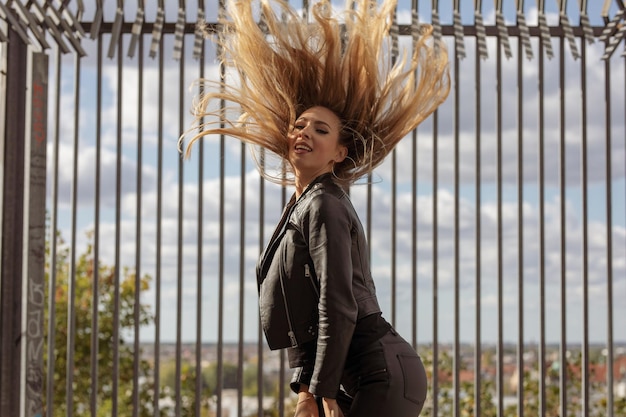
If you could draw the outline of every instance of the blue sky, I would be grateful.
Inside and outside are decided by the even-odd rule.
[[[113,264],[115,245],[115,177],[117,126],[121,122],[121,266],[134,267],[136,250],[136,177],[142,173],[141,272],[156,276],[156,214],[158,125],[162,123],[164,153],[162,187],[163,196],[162,293],[162,341],[175,339],[179,166],[176,139],[191,122],[188,111],[195,92],[187,88],[199,76],[198,63],[191,56],[192,37],[186,37],[185,72],[172,57],[172,36],[164,38],[163,117],[158,116],[158,61],[145,57],[143,98],[138,98],[138,59],[125,57],[129,38],[124,38],[122,78],[118,78],[117,59],[106,59],[109,38],[105,35],[103,77],[101,216],[101,254],[103,262]],[[466,38],[467,58],[460,63],[460,103],[451,95],[439,111],[438,168],[438,320],[440,341],[449,342],[453,337],[453,311],[454,244],[453,120],[455,106],[460,109],[460,250],[461,340],[473,342],[475,321],[475,287],[476,139],[473,41]],[[413,142],[409,136],[397,148],[397,321],[397,328],[409,338],[411,330],[411,190],[416,187],[418,200],[418,340],[425,343],[433,339],[433,255],[432,240],[433,162],[432,117],[419,128],[417,145],[418,175],[416,186],[411,180]],[[254,266],[262,243],[268,239],[281,210],[282,189],[266,182],[264,237],[259,237],[258,196],[260,181],[247,152],[245,168],[246,224],[239,222],[240,200],[241,145],[233,140],[225,141],[226,218],[224,224],[224,339],[236,341],[239,322],[239,235],[245,229],[245,338],[254,341],[257,336],[257,311]],[[203,341],[217,340],[218,250],[219,141],[214,138],[204,142],[203,225],[197,225],[198,153],[182,165],[184,194],[183,252],[183,340],[195,341],[197,229],[203,229]],[[589,288],[591,339],[599,342],[606,341],[606,160],[603,46],[597,42],[587,47],[589,203]],[[496,341],[497,216],[495,91],[497,78],[494,70],[495,40],[489,39],[490,60],[482,62],[481,172],[482,272],[481,303],[483,341]],[[575,344],[581,337],[582,198],[581,183],[580,62],[565,54],[566,143],[567,319],[568,340]],[[537,58],[523,61],[524,201],[524,329],[528,343],[538,340],[538,273],[539,245],[538,119]],[[517,52],[514,44],[514,58],[503,62],[502,96],[503,180],[503,275],[505,340],[514,341],[517,334],[517,94]],[[545,131],[546,319],[548,341],[558,341],[560,326],[560,281],[561,273],[559,159],[559,59],[546,60]],[[612,189],[615,317],[625,317],[626,305],[619,302],[626,289],[625,126],[624,59],[616,55],[610,62],[613,77],[611,83]],[[79,251],[85,245],[85,233],[94,228],[96,107],[96,41],[82,40],[89,56],[81,60],[80,74],[78,186],[77,190]],[[372,265],[385,317],[391,318],[390,285],[391,255],[391,169],[389,160],[375,172],[372,206]],[[69,241],[74,125],[74,57],[62,56],[59,187],[59,226]],[[364,222],[367,186],[357,185],[352,190],[353,201]],[[143,157],[139,167],[137,162],[138,103],[142,102]],[[588,4],[592,25],[600,25],[600,1]],[[546,1],[549,25],[558,24],[556,1]],[[536,3],[527,0],[525,10],[529,25],[536,25]],[[472,24],[474,2],[463,1],[463,23]],[[494,24],[493,2],[482,2],[486,25]],[[420,17],[430,20],[430,1],[420,2]],[[215,61],[208,57],[205,68],[208,77],[216,77]],[[451,21],[451,0],[440,12],[444,24]],[[167,1],[166,20],[175,21],[176,5]],[[126,1],[126,21],[134,20],[136,5]],[[505,1],[505,17],[514,21],[513,2]],[[154,328],[145,328],[140,335],[144,341],[154,340]],[[399,23],[407,18],[407,2],[400,2]],[[113,20],[113,3],[106,3],[105,21]],[[615,340],[626,340],[625,329],[615,327]],[[117,89],[121,89],[121,120],[117,120]],[[142,297],[146,303],[154,304],[154,287]],[[148,2],[147,20],[154,20],[154,2]],[[578,8],[578,2],[570,1],[568,11]],[[570,18],[577,23],[577,10],[571,11]],[[538,53],[537,39],[533,39],[533,50]],[[151,39],[145,38],[146,56]],[[558,40],[552,42],[558,57]],[[214,53],[207,45],[207,55]]]

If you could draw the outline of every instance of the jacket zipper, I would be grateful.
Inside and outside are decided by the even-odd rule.
[[[318,298],[319,300],[319,291],[318,291],[316,283],[314,281],[312,276],[310,272],[310,268],[309,264],[305,264],[304,267],[304,273],[305,277],[309,278],[309,279]]]
[[[290,315],[290,311],[288,305],[287,298],[285,292],[283,277],[280,277],[281,289],[282,294],[285,308],[285,312],[287,320],[289,330],[288,332],[288,336],[291,342],[291,347],[297,347],[298,343],[293,330],[293,327]]]
[[[263,252],[261,261],[258,267],[258,273],[264,275],[266,263],[274,256],[275,251],[281,240],[286,231],[289,220],[294,209],[296,205],[295,203],[290,207],[286,208],[281,219],[282,224],[280,230],[276,230],[265,250]]]

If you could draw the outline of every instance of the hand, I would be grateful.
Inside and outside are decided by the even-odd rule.
[[[298,401],[296,406],[295,413],[294,417],[319,417],[319,412],[317,403],[313,395],[309,393],[305,393],[301,392],[298,396]]]
[[[324,411],[326,417],[344,417],[343,413],[339,407],[337,402],[336,399],[332,399],[324,397],[322,400]]]

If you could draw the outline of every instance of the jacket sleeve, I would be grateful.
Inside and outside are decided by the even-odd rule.
[[[308,241],[309,250],[320,285],[318,335],[315,362],[309,389],[313,394],[324,397],[335,398],[339,390],[340,382],[358,314],[358,307],[353,293],[352,282],[353,269],[351,255],[352,240],[351,233],[351,218],[344,204],[335,196],[325,193],[321,193],[313,196],[309,206],[309,211],[302,218],[303,237]]]
[[[305,366],[299,367],[295,369],[290,383],[290,388],[294,393],[298,394],[300,390],[300,385],[302,384],[306,385],[310,385],[313,369],[312,367]]]

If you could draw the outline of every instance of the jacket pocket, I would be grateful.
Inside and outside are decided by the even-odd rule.
[[[289,347],[296,344],[295,337],[291,325],[288,308],[284,294],[284,280],[278,267],[278,262],[272,260],[265,278],[261,283],[259,287],[259,304],[261,325],[269,347],[273,350]]]

